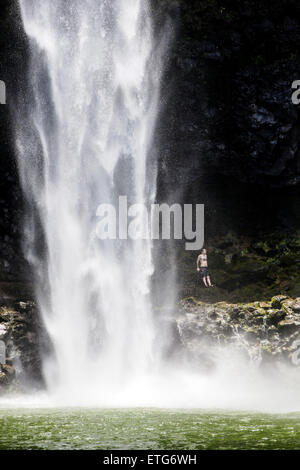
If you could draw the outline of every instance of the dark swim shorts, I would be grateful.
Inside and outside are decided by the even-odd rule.
[[[206,267],[201,267],[200,270],[200,275],[201,277],[205,277],[209,276],[208,268]]]

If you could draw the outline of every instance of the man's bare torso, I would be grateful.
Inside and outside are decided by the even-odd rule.
[[[198,257],[198,262],[200,263],[200,267],[208,267],[207,256],[206,254],[200,254]]]

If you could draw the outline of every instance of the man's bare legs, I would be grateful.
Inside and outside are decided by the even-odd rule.
[[[202,280],[206,288],[207,287],[213,287],[212,283],[211,282],[210,276],[204,276],[206,277],[202,277]]]

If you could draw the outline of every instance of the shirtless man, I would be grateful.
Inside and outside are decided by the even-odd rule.
[[[203,248],[197,259],[197,271],[200,272],[200,277],[201,275],[205,287],[213,287],[212,283],[211,282],[210,275],[208,271],[207,253],[205,248]]]

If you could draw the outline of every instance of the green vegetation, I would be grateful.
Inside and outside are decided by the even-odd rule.
[[[215,302],[221,300],[237,302],[244,302],[258,300],[264,300],[280,294],[296,297],[300,296],[300,239],[299,234],[287,236],[278,232],[266,235],[258,241],[249,237],[239,237],[231,232],[226,236],[212,239],[207,247],[208,251],[209,267],[213,281],[218,286],[214,289],[204,289],[195,267],[197,253],[186,251],[178,246],[178,283],[183,294],[191,293],[205,301]]]

